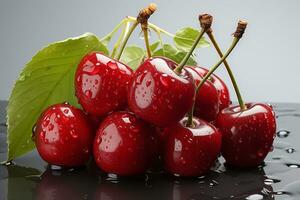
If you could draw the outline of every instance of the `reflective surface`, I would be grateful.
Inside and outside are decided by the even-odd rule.
[[[224,160],[220,158],[216,166],[207,176],[190,179],[183,179],[170,176],[157,170],[153,172],[143,176],[131,178],[119,178],[113,175],[106,175],[97,168],[94,163],[90,163],[86,168],[66,170],[61,170],[54,167],[47,167],[46,163],[42,161],[35,151],[15,160],[13,165],[8,166],[0,165],[0,199],[102,199],[106,200],[123,199],[199,199],[203,200],[212,199],[246,199],[255,200],[259,199],[294,200],[300,199],[300,134],[300,104],[276,104],[274,108],[276,111],[278,123],[278,131],[273,150],[267,157],[264,165],[254,169],[241,171],[237,170],[229,169],[223,164]],[[5,160],[6,154],[6,136],[5,117],[5,102],[0,102],[0,161]]]

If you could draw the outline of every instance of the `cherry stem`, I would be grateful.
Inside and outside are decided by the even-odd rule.
[[[193,44],[191,48],[187,54],[185,56],[178,66],[174,69],[175,72],[179,74],[185,65],[192,54],[194,50],[197,46],[202,37],[207,30],[210,29],[213,19],[213,17],[211,15],[207,14],[202,14],[204,15],[199,15],[199,21],[201,26],[201,30],[199,34]]]
[[[231,69],[227,61],[225,59],[223,62],[225,66],[232,83],[240,106],[242,110],[246,109],[246,106],[244,102],[239,89],[235,78]],[[206,32],[209,38],[214,46],[217,52],[221,59],[223,56],[223,54],[217,42],[216,41],[214,36],[211,30]]]
[[[187,54],[185,56],[178,66],[176,67],[174,71],[179,74],[185,65],[192,54],[194,50],[198,44],[205,32],[206,31],[202,28],[199,34],[193,44],[191,48]]]
[[[121,33],[117,41],[114,45],[111,55],[112,58],[114,58],[119,46],[123,39],[125,35],[128,31],[129,25],[130,27],[130,22],[126,22],[124,25],[124,28],[123,28]]]
[[[116,59],[118,60],[120,59],[124,49],[131,35],[139,23],[138,21],[135,21],[129,29],[123,40],[122,45],[121,43],[120,49],[117,55],[116,54]]]
[[[144,36],[144,39],[147,52],[148,58],[152,57],[151,56],[151,51],[149,42],[148,31],[148,20],[152,14],[156,11],[156,10],[157,5],[152,3],[148,5],[148,7],[140,11],[140,12],[136,20],[141,24],[141,28],[143,32]]]
[[[149,41],[148,32],[148,28],[142,28],[144,36],[145,45],[146,47],[148,59],[149,58],[151,57],[151,51]]]
[[[234,39],[231,45],[227,51],[222,57],[209,71],[203,78],[199,84],[196,89],[196,93],[195,96],[197,95],[199,90],[205,82],[211,75],[220,65],[229,55],[232,51],[238,42],[240,38],[238,38],[234,37]],[[188,116],[188,118],[186,126],[190,127],[194,127],[193,120],[193,116],[195,104],[195,99],[191,110]],[[196,97],[195,98],[196,100]]]

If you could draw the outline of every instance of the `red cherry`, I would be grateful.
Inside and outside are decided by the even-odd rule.
[[[226,109],[222,110],[219,114],[215,125],[222,131],[222,152],[227,164],[237,167],[252,167],[260,165],[268,153],[271,149],[275,135],[276,127],[275,115],[271,107],[265,104],[259,103],[248,103],[246,106],[246,110],[241,110],[239,106],[232,106]]]
[[[215,120],[219,111],[220,100],[219,99],[219,93],[215,86],[208,79],[202,86],[199,90],[196,96],[194,112],[194,116],[198,117],[205,120],[206,121],[211,122]],[[196,85],[198,85],[201,81],[203,77],[197,70],[201,68],[195,67],[185,67],[185,68],[193,77],[195,81]]]
[[[187,127],[184,125],[188,119],[186,117],[178,123],[170,127],[165,129],[165,131],[168,137],[166,138],[164,152],[164,161],[166,170],[170,173],[182,176],[198,176],[202,175],[208,171],[214,163],[221,149],[221,135],[219,131],[212,125],[202,120],[195,118],[193,120],[195,127],[193,128]]]
[[[150,166],[156,154],[156,146],[155,129],[153,128],[145,122],[138,118],[133,113],[127,112],[114,112],[107,117],[101,124],[98,130],[95,138],[93,151],[95,160],[98,166],[107,173],[112,173],[125,176],[139,174],[145,172]]]
[[[81,61],[78,66],[75,77],[75,87],[76,95],[80,103],[85,111],[90,114],[97,116],[102,116],[106,114],[111,111],[120,109],[126,106],[127,86],[132,74],[132,70],[126,65],[106,56],[101,53],[97,52],[92,52],[94,53],[87,54]]]
[[[168,126],[177,122],[191,109],[195,92],[195,85],[192,76],[183,69],[179,75],[172,70],[178,65],[176,63],[166,58],[157,57],[147,59],[136,71],[133,75],[133,77],[129,85],[128,98],[128,103],[131,110],[143,119],[160,127]]]
[[[229,91],[226,84],[225,83],[221,78],[214,74],[213,74],[209,77],[211,77],[210,82],[214,84],[214,85],[217,89],[219,91],[220,99],[220,104],[219,109],[222,110],[225,108],[226,108],[231,104]],[[205,68],[201,67],[196,67],[195,69],[202,77],[206,75],[207,74],[209,70]]]
[[[37,122],[34,134],[34,138],[38,152],[44,160],[51,164],[68,167],[82,166],[90,159],[94,134],[92,127],[89,122],[87,117],[81,110],[66,104],[56,104],[46,109],[41,115]]]

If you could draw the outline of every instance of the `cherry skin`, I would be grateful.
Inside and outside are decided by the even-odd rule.
[[[220,111],[228,107],[231,103],[229,91],[226,84],[225,83],[221,78],[214,74],[212,74],[210,80],[210,82],[214,84],[214,85],[217,89],[219,91],[220,99],[220,103],[219,107]],[[209,70],[205,68],[201,67],[195,67],[195,70],[203,77],[206,75]]]
[[[131,79],[132,71],[129,67],[122,63],[106,56],[99,52],[93,52],[83,57],[81,61],[78,66],[75,76],[75,92],[79,102],[87,113],[91,114],[95,116],[102,116],[108,113],[108,112],[124,108],[127,103],[126,99],[127,95],[127,88],[129,80]]]
[[[199,90],[196,96],[194,112],[194,116],[195,116],[209,122],[211,122],[215,120],[219,111],[220,100],[219,99],[219,93],[215,86],[208,79],[202,86]],[[202,75],[197,71],[196,67],[185,67],[185,68],[193,77],[195,81],[196,86],[197,85],[201,82],[202,78]]]
[[[155,135],[155,129],[142,120],[136,117],[133,113],[122,111],[118,112],[115,112],[109,115],[101,124],[97,132],[94,142],[93,152],[96,163],[101,169],[108,173],[114,173],[122,176],[135,175],[143,173],[149,168],[156,155],[157,149],[157,143]]]
[[[178,76],[173,70],[177,65],[176,63],[166,58],[158,57],[146,59],[135,72],[129,85],[128,94],[128,103],[131,110],[140,117],[146,121],[160,127],[164,127],[176,123],[191,109],[195,92],[195,85],[192,77],[184,68]]]
[[[222,131],[222,154],[225,159],[227,164],[236,167],[254,167],[260,165],[272,148],[273,141],[275,136],[276,126],[275,115],[271,107],[265,104],[259,103],[248,103],[246,106],[246,110],[241,111],[240,106],[232,106],[225,109],[220,112],[215,125]]]
[[[221,149],[221,133],[212,125],[204,121],[197,118],[193,118],[193,120],[195,127],[193,128],[183,126],[187,122],[187,117],[176,124],[172,126],[165,129],[167,136],[165,143],[164,150],[164,166],[167,171],[172,174],[187,177],[196,176],[200,176],[206,173],[213,165]]]
[[[94,134],[92,126],[89,122],[87,116],[79,109],[67,104],[56,104],[46,109],[41,115],[37,122],[33,137],[38,151],[41,157],[50,164],[66,167],[75,167],[84,165],[89,160],[91,156]]]

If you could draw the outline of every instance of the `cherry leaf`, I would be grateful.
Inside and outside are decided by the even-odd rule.
[[[8,133],[7,137],[8,149],[8,155],[7,160],[9,161],[28,152],[36,147],[31,139],[32,133],[32,128],[42,111],[50,105],[67,101],[73,105],[78,106],[74,91],[74,79],[75,71],[79,62],[84,55],[92,51],[100,51],[106,54],[109,54],[106,46],[102,44],[96,36],[90,33],[87,33],[78,37],[72,38],[66,40],[51,44],[38,52],[26,66],[25,66],[15,84],[10,97],[7,112]]]
[[[174,37],[173,38],[176,48],[177,48],[183,51],[188,52],[192,46],[196,38],[199,34],[199,31],[190,27],[186,27],[177,31]],[[202,37],[199,42],[197,46],[197,48],[203,47],[207,47],[209,46],[209,42],[206,41],[205,37]]]
[[[163,56],[168,58],[172,60],[177,63],[180,63],[183,59],[187,52],[181,51],[172,46],[173,45],[168,44],[164,44],[163,46],[164,47],[157,50],[153,53],[153,56]],[[190,57],[186,64],[189,65],[195,65],[198,63],[194,60],[193,56],[191,57]]]
[[[129,66],[131,69],[136,70],[143,61],[146,55],[144,49],[140,48],[142,47],[134,46],[127,46],[124,50],[121,57],[120,61]]]

